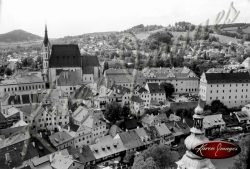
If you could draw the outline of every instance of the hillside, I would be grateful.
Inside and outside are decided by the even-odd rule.
[[[21,30],[14,30],[12,31],[4,34],[0,34],[0,43],[10,43],[25,42],[41,40],[42,39],[41,37],[25,31]]]

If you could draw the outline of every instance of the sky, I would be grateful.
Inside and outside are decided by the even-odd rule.
[[[0,33],[5,33],[17,29],[21,29],[42,36],[44,35],[44,26],[47,22],[49,38],[56,38],[66,36],[80,35],[86,33],[112,31],[121,31],[139,24],[149,25],[154,24],[166,26],[179,21],[188,21],[194,24],[205,24],[206,20],[209,19],[209,23],[213,24],[218,13],[224,10],[227,12],[232,1],[236,10],[241,11],[235,22],[239,22],[250,23],[250,0],[0,0]]]

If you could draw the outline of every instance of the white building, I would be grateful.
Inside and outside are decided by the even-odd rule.
[[[175,93],[198,93],[199,83],[199,79],[195,74],[193,71],[186,67],[182,67],[184,68],[145,68],[143,71],[143,73],[146,79],[147,83],[157,83],[159,84],[164,82],[169,83],[170,83],[174,86],[175,90]]]
[[[214,100],[219,100],[227,106],[230,107],[240,106],[249,103],[250,99],[250,88],[249,90],[250,82],[250,74],[247,72],[242,72],[238,71],[234,72],[230,71],[226,72],[225,71],[223,72],[207,73],[203,73],[200,80],[200,90],[199,94],[200,94],[202,100],[206,101],[207,104],[212,104],[210,103]]]
[[[161,103],[160,102],[164,103],[166,100],[166,95],[164,90],[160,85],[159,83],[147,83],[145,87],[146,90],[149,91],[150,96],[148,95],[144,95],[150,98],[151,99],[150,101],[150,105],[157,104]]]
[[[69,96],[76,90],[80,88],[83,82],[82,79],[82,75],[80,70],[75,70],[71,71],[62,71],[59,76],[57,80],[56,87],[58,89],[60,89]]]

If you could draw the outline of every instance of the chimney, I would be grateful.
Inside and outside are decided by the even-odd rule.
[[[49,157],[50,163],[54,162],[53,161],[53,154],[50,154]]]

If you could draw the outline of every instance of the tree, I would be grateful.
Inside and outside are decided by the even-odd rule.
[[[109,69],[109,65],[108,62],[104,62],[103,75],[105,71],[105,70]]]
[[[250,146],[249,148],[250,142],[250,136],[247,137],[241,140],[239,145],[241,148],[241,152],[236,158],[233,166],[232,169],[249,169],[250,167],[250,162],[249,164],[250,158]]]
[[[131,111],[129,107],[127,106],[123,106],[122,109],[121,115],[124,119],[127,118],[128,118],[131,113]]]
[[[30,67],[34,65],[34,61],[33,58],[29,57],[27,57],[23,59],[22,62],[22,66],[25,67]]]
[[[129,165],[132,165],[134,163],[135,153],[134,151],[127,151],[123,160],[123,162]]]
[[[161,87],[163,88],[165,92],[166,98],[169,98],[171,95],[172,97],[172,95],[175,91],[175,89],[173,85],[174,84],[168,83],[161,83]]]
[[[13,73],[11,69],[7,67],[5,70],[5,74],[8,76],[12,75],[12,73]]]
[[[122,119],[121,118],[120,116],[122,111],[122,107],[120,106],[121,105],[115,102],[113,102],[108,104],[107,103],[106,111],[104,113],[104,117],[111,122],[114,123],[118,120]]]
[[[211,103],[211,111],[212,113],[216,113],[220,111],[222,113],[223,113],[227,112],[228,108],[219,100],[213,100]]]
[[[148,165],[150,167],[147,169],[153,169],[155,168],[160,169],[164,169],[175,165],[175,161],[177,161],[179,156],[177,152],[173,151],[172,151],[165,145],[153,145],[144,151],[139,155],[136,157],[133,165],[132,169],[142,169],[147,168]],[[148,161],[150,162],[145,162]]]

